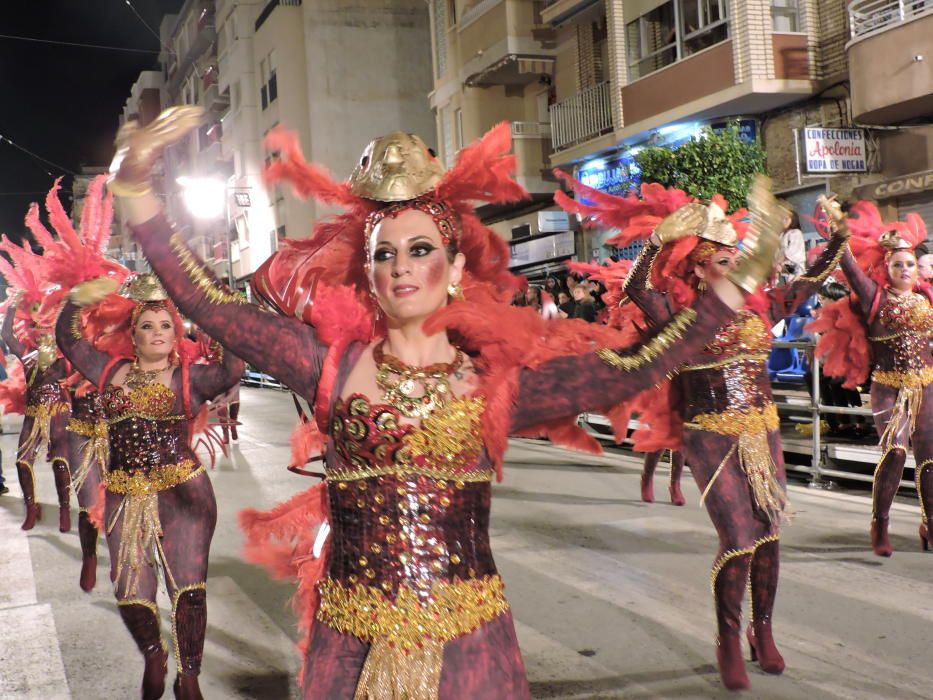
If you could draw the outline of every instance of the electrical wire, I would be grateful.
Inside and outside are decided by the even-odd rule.
[[[75,171],[57,164],[54,162],[47,159],[16,143],[8,137],[0,133],[0,143],[4,142],[25,153],[33,158],[46,164],[64,173],[74,176],[79,175]]]
[[[65,46],[83,48],[87,48],[138,53],[157,54],[160,52],[154,50],[112,46],[56,40],[43,39],[39,38],[5,34],[0,34],[0,39],[4,39]]]
[[[139,20],[156,39],[161,47],[171,54],[175,53],[170,46],[168,46],[162,43],[162,38],[136,9],[130,0],[124,0],[124,2]]]

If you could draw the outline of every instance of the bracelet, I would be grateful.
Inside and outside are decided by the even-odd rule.
[[[152,192],[152,187],[150,182],[135,184],[124,183],[115,178],[108,179],[107,186],[111,193],[118,197],[127,198],[136,198],[141,197]]]

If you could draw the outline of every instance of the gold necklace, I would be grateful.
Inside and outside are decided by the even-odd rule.
[[[124,381],[125,386],[132,390],[138,390],[156,382],[160,374],[174,365],[170,362],[166,367],[152,370],[142,370],[139,365],[138,358],[132,364],[128,372]]]
[[[413,367],[390,355],[385,354],[384,347],[385,339],[373,348],[373,358],[377,365],[377,384],[383,391],[383,400],[395,408],[405,417],[423,419],[452,400],[448,376],[457,371],[463,363],[464,355],[459,348],[452,363],[438,363],[423,367]],[[421,394],[416,394],[417,387],[421,387]]]

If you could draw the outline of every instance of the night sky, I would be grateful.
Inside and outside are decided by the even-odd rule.
[[[3,90],[0,111],[0,135],[57,165],[44,164],[3,141],[0,145],[0,231],[18,239],[24,230],[23,219],[30,201],[41,201],[56,176],[88,166],[109,164],[119,116],[139,71],[157,68],[158,41],[127,5],[125,0],[33,0],[5,3],[0,26],[0,34],[48,40],[151,50],[151,54],[63,46],[0,38],[0,84]],[[184,0],[131,0],[132,5],[157,33],[163,14],[178,11]],[[70,190],[70,177],[62,185]]]

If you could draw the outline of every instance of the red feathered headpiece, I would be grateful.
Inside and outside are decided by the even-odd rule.
[[[582,216],[587,225],[618,229],[619,233],[606,243],[623,248],[633,242],[647,239],[664,218],[686,205],[699,201],[680,189],[664,187],[655,183],[642,184],[639,195],[633,190],[622,196],[611,195],[586,186],[558,169],[554,173],[571,187],[578,199],[572,199],[563,192],[555,192],[555,202],[567,211]],[[672,244],[664,246],[652,268],[651,284],[657,289],[670,294],[677,308],[690,305],[696,300],[696,288],[698,281],[693,272],[694,262],[692,255],[696,249],[707,241],[697,236],[685,236]],[[727,217],[740,242],[748,232],[748,224],[743,220],[747,215],[747,210],[741,209]],[[728,211],[728,202],[718,193],[710,202],[724,211]]]

